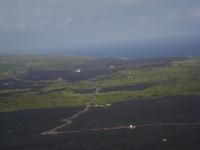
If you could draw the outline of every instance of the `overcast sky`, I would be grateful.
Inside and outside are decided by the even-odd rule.
[[[36,50],[52,48],[65,48],[73,46],[90,45],[98,43],[106,43],[118,41],[129,41],[137,39],[148,39],[170,37],[177,36],[200,35],[200,0],[0,0],[0,51],[11,50]]]

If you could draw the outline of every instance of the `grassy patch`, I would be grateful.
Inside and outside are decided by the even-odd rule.
[[[6,98],[1,100],[0,103],[0,111],[12,111],[29,109],[42,108],[54,108],[58,107],[77,106],[85,106],[86,103],[92,99],[91,95],[87,94],[78,95],[71,92],[65,92],[59,93],[61,92],[54,92],[56,93],[51,93],[43,95],[34,94],[34,93],[29,94],[25,94],[13,97]]]
[[[28,91],[24,91],[24,93],[17,94],[15,97],[11,96],[9,97],[1,98],[0,105],[0,111],[9,111],[39,108],[65,107],[68,106],[85,106],[85,104],[93,98],[92,93],[88,94],[75,94],[72,89],[91,89],[96,87],[101,88],[105,88],[118,86],[125,85],[131,85],[139,83],[157,83],[150,87],[140,90],[134,90],[130,91],[125,89],[120,91],[113,91],[105,93],[101,92],[96,94],[96,99],[95,103],[103,105],[119,101],[142,98],[150,98],[166,96],[187,95],[200,95],[200,58],[195,58],[197,59],[192,59],[173,62],[170,66],[135,69],[124,70],[111,75],[101,76],[88,80],[72,83],[61,80],[62,81],[50,81],[44,85],[40,92]],[[3,89],[1,93],[9,93],[9,91],[3,91]]]
[[[92,59],[88,57],[69,56],[52,56],[34,55],[3,55],[5,56],[0,56],[0,79],[6,78],[9,77],[14,74],[14,75],[18,75],[22,74],[26,71],[32,69],[49,69],[47,70],[54,69],[59,69],[69,67],[74,64],[87,62],[87,61]]]

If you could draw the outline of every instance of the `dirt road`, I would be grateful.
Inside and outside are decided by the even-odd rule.
[[[188,127],[200,126],[200,122],[195,122],[191,123],[158,123],[152,124],[154,123],[148,124],[142,124],[134,125],[131,127],[130,125],[126,126],[119,126],[107,128],[96,128],[92,129],[78,130],[74,130],[59,132],[55,132],[52,134],[69,134],[76,133],[91,132],[109,131],[118,130],[126,129],[130,129],[132,130],[138,128],[156,127],[169,126],[181,126],[179,127],[183,126]]]
[[[138,124],[132,124],[121,126],[117,126],[105,128],[95,128],[80,130],[76,130],[62,131],[58,131],[61,129],[67,126],[72,124],[73,120],[80,116],[82,114],[88,111],[91,105],[91,103],[95,101],[96,99],[96,95],[99,91],[101,89],[98,89],[95,85],[95,89],[96,89],[90,102],[87,103],[84,109],[78,112],[70,117],[63,120],[64,122],[63,124],[56,127],[40,134],[44,135],[48,135],[65,134],[76,133],[87,132],[91,132],[108,131],[117,130],[128,129],[145,128],[150,127],[154,127],[171,126],[185,126],[187,127],[200,126],[200,122],[196,122],[190,123],[187,122],[183,123],[172,122],[164,123],[156,123]]]
[[[78,117],[85,112],[86,112],[88,111],[90,107],[92,102],[96,100],[96,94],[97,94],[99,90],[95,85],[95,89],[97,90],[94,91],[93,96],[90,102],[87,103],[84,109],[78,112],[72,116],[68,118],[64,119],[63,118],[64,124],[58,126],[54,128],[42,133],[42,135],[52,135],[60,133],[58,131],[58,130],[63,128],[69,125],[73,122],[72,120]]]

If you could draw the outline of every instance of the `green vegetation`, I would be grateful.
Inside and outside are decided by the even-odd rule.
[[[157,83],[149,88],[143,90],[137,91],[120,91],[114,92],[104,93],[97,95],[97,103],[102,104],[111,103],[113,102],[139,98],[151,98],[165,96],[189,95],[200,95],[200,59],[194,59],[190,60],[187,60],[175,62],[170,66],[166,67],[158,68],[151,68],[135,70],[129,70],[123,71],[105,80],[98,81],[98,87],[107,87],[124,85],[128,84],[145,83]]]
[[[200,73],[200,71],[198,70],[200,67],[200,66],[195,65],[195,66],[186,65],[188,66],[183,66],[176,63],[175,62],[172,66],[159,68],[151,68],[143,69],[131,70],[127,70],[120,72],[115,75],[111,76],[108,78],[103,80],[99,80],[96,84],[100,87],[104,87],[115,86],[131,84],[142,83],[149,83],[165,81],[177,81],[200,80],[200,78],[198,78],[198,76]],[[178,62],[181,63],[181,62],[182,61]]]
[[[198,83],[189,83],[183,84],[185,83],[178,83],[180,84],[170,85],[160,85],[151,87],[144,90],[136,91],[120,91],[116,92],[102,93],[97,95],[97,99],[96,103],[99,104],[104,105],[108,103],[112,103],[114,102],[127,100],[143,98],[149,98],[151,99],[156,97],[171,96],[191,95],[200,95],[200,84]]]
[[[46,83],[46,84],[42,90],[43,91],[49,91],[63,89],[69,88],[70,85],[72,85],[68,82],[64,80],[60,80],[58,81],[53,81]]]
[[[55,93],[50,93],[42,95],[34,94],[36,93],[31,93],[27,94],[19,95],[16,97],[11,97],[4,99],[3,98],[0,102],[0,110],[3,111],[12,111],[29,109],[42,108],[53,108],[57,107],[74,106],[83,106],[91,99],[91,95],[89,94],[81,94],[83,95],[74,94],[71,92],[57,92]]]
[[[169,96],[186,95],[200,95],[200,58],[195,58],[193,59],[189,59],[178,61],[174,61],[171,65],[163,67],[139,68],[135,69],[131,69],[119,71],[113,74],[99,76],[91,79],[73,83],[62,80],[58,80],[41,83],[43,87],[36,91],[28,89],[1,90],[0,93],[23,92],[21,93],[17,93],[13,96],[1,97],[0,106],[0,111],[11,111],[28,109],[43,108],[63,107],[70,106],[85,106],[87,102],[91,101],[94,97],[93,93],[81,94],[75,93],[74,90],[83,90],[92,89],[96,87],[101,89],[105,88],[122,86],[126,85],[143,84],[147,84],[152,83],[152,86],[145,88],[141,90],[126,90],[126,89],[119,91],[116,90],[114,91],[102,93],[101,91],[94,95],[96,95],[95,105],[104,105],[115,102],[120,101],[143,98],[147,98],[151,99],[155,97]],[[47,66],[51,66],[50,69],[53,66],[60,66],[59,63],[52,62]],[[83,59],[79,61],[84,62]]]
[[[93,59],[88,57],[68,56],[52,56],[32,55],[4,55],[0,56],[0,79],[2,79],[8,77],[12,75],[16,75],[21,74],[28,70],[33,69],[44,69],[42,70],[49,69],[47,70],[60,69],[70,67],[74,64],[87,62],[87,61]]]

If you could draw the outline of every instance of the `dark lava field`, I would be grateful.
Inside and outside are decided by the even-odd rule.
[[[162,150],[190,150],[194,149],[196,150],[200,148],[200,126],[193,123],[200,122],[200,96],[185,96],[183,97],[164,97],[155,99],[131,100],[124,102],[116,103],[110,106],[101,108],[90,108],[90,110],[76,118],[70,126],[65,127],[62,131],[79,130],[84,130],[80,133],[68,133],[52,135],[41,135],[41,133],[55,127],[60,124],[63,124],[61,120],[70,116],[84,108],[65,108],[34,110],[0,113],[0,118],[1,122],[0,127],[0,149],[3,150]],[[129,125],[130,124],[136,125],[136,129],[126,129],[106,131],[88,131],[88,129],[95,128],[103,128],[117,126]],[[169,125],[163,126],[139,126],[146,124],[158,124],[160,123],[187,123],[187,125],[179,126],[173,126]]]
[[[156,58],[152,59],[147,59],[135,60],[131,59],[131,60],[110,59],[99,59],[91,60],[85,63],[81,63],[74,64],[70,66],[65,69],[51,70],[29,70],[20,78],[23,80],[39,81],[44,80],[54,80],[60,78],[64,79],[65,80],[73,82],[85,80],[93,78],[101,75],[105,75],[117,72],[117,71],[136,68],[140,68],[161,67],[169,65],[170,65],[171,62],[177,60],[181,60],[181,58]],[[14,81],[13,80],[13,79],[8,80],[7,82],[12,83],[8,85],[7,86],[11,85],[16,85],[18,88],[18,82]],[[77,74],[74,70],[74,69],[78,69],[76,68],[80,68],[82,69],[81,73]],[[0,80],[0,88],[2,87],[1,82],[6,82]],[[112,69],[110,69],[110,68],[112,65],[116,67]],[[6,87],[5,85],[3,85],[4,89]],[[20,85],[23,86],[25,85]]]

